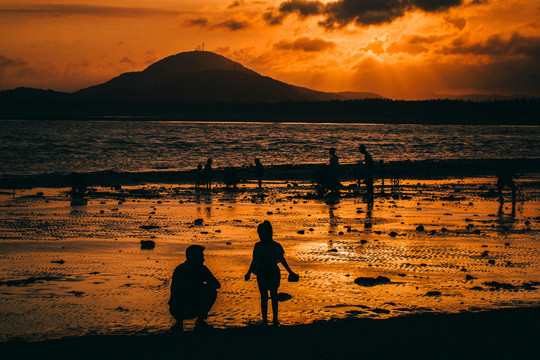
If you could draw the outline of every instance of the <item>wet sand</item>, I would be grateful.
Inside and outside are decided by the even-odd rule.
[[[163,335],[173,323],[166,305],[172,270],[183,260],[185,247],[194,243],[206,246],[206,263],[223,285],[209,320],[225,336],[237,337],[237,346],[244,330],[230,330],[237,327],[253,327],[260,319],[256,281],[243,281],[256,237],[256,225],[266,219],[272,221],[276,238],[284,247],[289,264],[302,277],[298,283],[287,283],[284,271],[280,291],[292,295],[292,299],[280,304],[280,317],[284,331],[303,332],[303,326],[310,331],[332,332],[331,326],[341,326],[336,333],[346,334],[353,327],[360,326],[359,337],[368,336],[362,321],[400,318],[412,314],[432,319],[428,314],[456,314],[460,312],[538,306],[540,302],[540,246],[538,233],[540,221],[539,179],[533,176],[520,178],[517,206],[514,213],[508,202],[499,214],[493,178],[460,178],[445,180],[403,180],[398,189],[387,188],[386,195],[377,196],[373,208],[362,201],[362,189],[348,188],[339,199],[316,197],[309,182],[275,181],[266,183],[262,192],[251,182],[241,184],[238,190],[228,190],[221,186],[209,192],[195,190],[189,185],[150,184],[115,188],[93,187],[86,206],[70,206],[67,188],[35,188],[2,194],[0,212],[0,341],[52,339],[69,336],[145,334],[145,339],[166,339]],[[357,277],[388,277],[390,282],[373,286],[362,286],[354,282]],[[141,250],[140,240],[152,240],[157,244],[153,250]],[[382,334],[398,320],[378,324]],[[419,320],[412,331],[425,331],[424,320]],[[73,341],[106,341],[108,337],[92,337]],[[193,324],[189,321],[186,328],[190,334]],[[127,336],[126,343],[139,341]]]

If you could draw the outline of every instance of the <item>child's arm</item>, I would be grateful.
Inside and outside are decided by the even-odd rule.
[[[280,261],[281,263],[289,273],[290,274],[295,274],[291,269],[288,264],[284,257],[282,257]]]
[[[244,277],[245,281],[248,281],[250,278],[250,276],[253,271],[255,266],[255,262],[253,261],[252,261],[249,268],[247,273],[246,273]]]

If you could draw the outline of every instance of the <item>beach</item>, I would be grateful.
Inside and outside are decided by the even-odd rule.
[[[540,246],[538,242],[540,191],[538,177],[530,173],[518,180],[518,196],[515,209],[509,200],[510,191],[504,191],[507,201],[499,212],[494,177],[456,177],[445,179],[401,179],[399,186],[386,186],[383,195],[380,180],[375,181],[376,196],[373,207],[363,201],[364,188],[345,181],[340,197],[317,197],[311,182],[303,180],[281,180],[265,181],[263,190],[258,189],[254,179],[244,179],[236,189],[228,189],[219,181],[211,191],[195,189],[192,184],[150,183],[110,187],[90,186],[86,205],[72,206],[68,188],[43,187],[3,192],[0,209],[2,226],[0,282],[1,313],[0,337],[3,342],[48,340],[71,336],[165,334],[174,323],[167,306],[172,271],[184,258],[185,248],[192,243],[205,246],[206,264],[223,285],[208,321],[217,329],[251,327],[261,322],[256,280],[244,281],[243,276],[249,265],[253,245],[257,240],[256,225],[268,219],[274,227],[275,239],[283,245],[289,264],[300,276],[299,283],[288,283],[283,271],[280,292],[291,295],[291,299],[280,304],[280,320],[283,328],[323,322],[399,318],[412,315],[444,314],[536,306],[540,303]],[[358,278],[374,278],[387,277],[389,282],[366,287]],[[141,240],[152,241],[156,244],[152,250],[141,249]],[[191,332],[194,324],[188,320],[185,331]]]

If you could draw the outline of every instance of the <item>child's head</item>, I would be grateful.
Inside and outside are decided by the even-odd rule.
[[[335,154],[336,150],[335,148],[330,148],[329,150],[329,154],[332,156]]]
[[[261,241],[268,241],[272,240],[273,234],[271,223],[267,220],[266,219],[263,223],[259,224],[257,230],[259,237]]]

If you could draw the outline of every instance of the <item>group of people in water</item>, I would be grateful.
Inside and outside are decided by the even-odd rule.
[[[190,245],[186,250],[186,261],[175,268],[172,276],[170,300],[168,304],[171,315],[175,318],[176,324],[170,329],[174,332],[183,332],[183,321],[196,318],[195,327],[198,329],[212,327],[205,321],[217,297],[217,290],[222,286],[212,273],[204,264],[204,247],[200,245]],[[278,314],[278,289],[280,284],[281,274],[278,264],[282,264],[289,273],[288,281],[299,281],[299,276],[291,270],[285,258],[285,253],[281,244],[273,240],[273,230],[269,221],[265,221],[259,224],[257,230],[260,241],[255,244],[251,263],[244,277],[245,281],[249,281],[252,273],[256,275],[258,288],[260,293],[262,321],[264,325],[268,325],[268,299],[271,299],[273,319],[273,325],[279,325]]]

